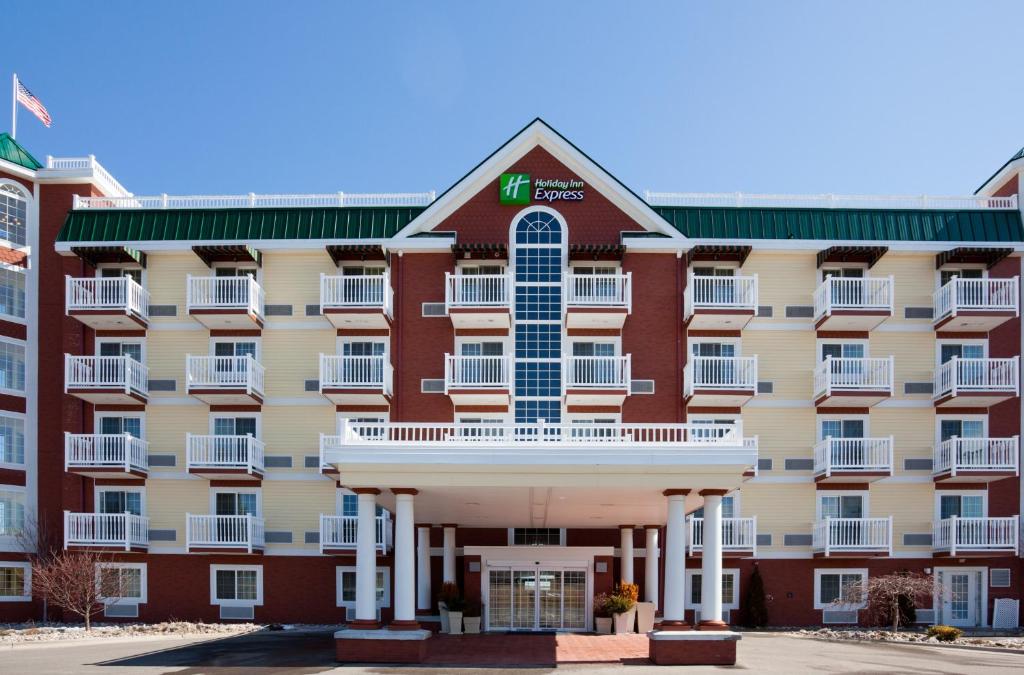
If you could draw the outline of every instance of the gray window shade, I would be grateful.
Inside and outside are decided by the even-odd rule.
[[[289,531],[265,531],[264,538],[266,543],[292,543],[293,539],[292,533]]]
[[[220,605],[220,618],[230,620],[252,620],[254,617],[254,607],[251,605],[242,606]]]
[[[903,544],[906,546],[930,546],[932,543],[932,535],[928,533],[905,533],[903,536]]]
[[[772,534],[756,534],[756,546],[772,546]]]
[[[311,380],[304,380],[304,390],[308,392],[315,392],[319,391],[319,381],[315,379]]]
[[[150,467],[171,467],[176,466],[176,456],[167,454],[150,454],[148,457],[148,462]]]
[[[909,395],[916,394],[933,394],[933,383],[929,382],[904,382],[904,393]]]
[[[305,307],[305,312],[306,316],[319,316],[321,313],[319,304],[306,304]]]
[[[104,616],[112,618],[137,618],[139,610],[137,603],[128,603],[124,601],[121,601],[104,607]]]
[[[1011,569],[1007,568],[994,568],[990,570],[990,586],[996,588],[1007,588],[1011,586]]]
[[[264,458],[264,465],[268,468],[288,468],[292,467],[293,463],[292,457],[287,455],[266,455]]]
[[[304,468],[320,468],[320,460],[319,456],[310,456],[306,455],[308,456],[304,456]]]
[[[304,534],[304,540],[306,544],[318,544],[320,540],[320,535],[318,531],[306,531]]]
[[[911,471],[930,471],[933,467],[933,460],[930,458],[904,458],[904,470]]]
[[[176,530],[172,529],[165,530],[157,529],[150,529],[148,533],[150,541],[177,541]]]
[[[176,380],[172,379],[167,380],[148,380],[148,388],[150,392],[172,392],[176,391]]]

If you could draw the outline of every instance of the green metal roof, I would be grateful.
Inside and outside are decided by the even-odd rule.
[[[32,170],[40,169],[44,166],[39,162],[13,138],[6,131],[0,134],[0,159],[7,161]]]
[[[736,208],[732,207],[653,207],[657,212],[686,237],[714,239],[787,239],[952,242],[1024,242],[1021,214],[1018,210],[929,210]]]
[[[80,210],[70,211],[57,238],[58,242],[210,241],[238,241],[304,239],[382,239],[391,237],[423,211],[425,207],[319,207],[315,208],[289,208],[154,210]]]

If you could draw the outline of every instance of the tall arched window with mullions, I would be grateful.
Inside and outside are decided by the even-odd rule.
[[[0,184],[0,240],[8,242],[14,247],[23,247],[27,245],[27,219],[28,203],[26,193],[19,187],[12,183],[5,182]]]

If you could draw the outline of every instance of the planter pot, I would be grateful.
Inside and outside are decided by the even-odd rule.
[[[614,630],[616,634],[632,633],[635,620],[635,610],[631,610],[626,612],[613,614],[613,618]]]
[[[462,625],[463,617],[462,612],[458,612],[449,610],[448,615],[449,633],[453,635],[458,635],[462,634]]]
[[[650,602],[641,602],[636,604],[637,620],[637,629],[638,633],[646,633],[652,631],[654,626],[654,622],[655,610],[654,603]]]
[[[439,602],[438,605],[439,614],[440,614],[441,633],[449,633],[449,613],[444,602]]]
[[[464,627],[464,632],[467,634],[479,634],[481,627],[481,617],[468,617],[464,616],[462,620]]]
[[[596,632],[599,634],[610,634],[612,629],[612,617],[595,617],[595,622]]]

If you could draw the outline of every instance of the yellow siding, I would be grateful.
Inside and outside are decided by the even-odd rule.
[[[911,325],[930,326],[930,319],[904,319],[904,307],[932,307],[932,294],[935,289],[935,271],[934,256],[927,254],[904,254],[888,252],[884,255],[868,273],[872,277],[894,277],[894,316],[886,322],[890,325]]]
[[[816,256],[814,252],[791,253],[763,252],[754,251],[750,254],[742,268],[742,275],[758,274],[759,305],[769,305],[773,307],[773,321],[795,321],[785,317],[785,305],[813,305],[813,292],[817,285]]]
[[[772,547],[757,547],[768,550],[786,550],[807,551],[810,547],[784,547],[784,534],[812,534],[814,525],[816,506],[815,485],[809,483],[759,484],[746,484],[741,490],[741,516],[746,517],[757,516],[757,530],[759,534],[773,534]]]
[[[292,457],[292,471],[313,471],[304,467],[305,456],[319,455],[319,434],[336,434],[336,414],[333,406],[321,405],[319,406],[264,406],[262,412],[262,437],[266,444],[265,453],[269,455],[287,455]],[[269,470],[273,472],[290,471],[287,469],[274,468]]]
[[[930,408],[874,408],[870,415],[870,437],[894,437],[894,464],[897,474],[902,473],[905,458],[931,459],[935,437],[935,417],[934,410]],[[909,475],[927,476],[927,472],[913,471]]]
[[[314,304],[319,305],[320,299],[319,294],[320,274],[337,274],[337,269],[326,251],[296,253],[268,253],[263,256],[262,282],[266,304],[285,305],[293,305],[292,316],[272,316],[273,322],[304,321],[316,320],[318,317],[306,317],[304,306]]]
[[[183,546],[186,541],[186,513],[197,514],[210,514],[210,504],[209,481],[198,478],[184,480],[149,480],[146,487],[147,511],[152,529],[173,529],[177,531],[177,544]]]
[[[155,471],[186,471],[186,433],[204,435],[209,433],[209,411],[207,406],[177,405],[148,408],[146,423],[146,434],[150,444],[149,452],[153,454],[166,455],[176,455],[176,467],[156,467]]]
[[[325,479],[318,481],[272,481],[263,483],[262,494],[266,531],[288,531],[292,533],[293,544],[287,546],[303,545],[305,540],[305,531],[318,531],[320,514],[335,514],[336,487],[333,481]]]
[[[265,368],[265,389],[269,397],[281,398],[304,397],[315,401],[322,400],[319,392],[305,392],[305,380],[319,378],[319,353],[336,354],[336,332],[325,324],[325,328],[318,330],[265,330],[261,342],[262,350],[260,359]]]
[[[905,382],[931,382],[933,377],[935,354],[935,343],[934,334],[930,332],[884,332],[874,331],[870,333],[868,350],[871,357],[894,357],[894,369],[895,373],[894,392],[895,397],[924,400],[930,400],[930,394],[914,395],[904,395],[904,386]]]
[[[905,550],[927,552],[931,547],[903,547],[903,535],[907,533],[931,533],[934,510],[934,489],[930,483],[878,483],[871,486],[869,501],[870,517],[884,517],[893,516],[893,540],[894,550]]]
[[[746,330],[742,336],[742,354],[746,356],[758,355],[758,380],[773,382],[774,389],[772,395],[765,395],[765,399],[794,400],[807,401],[811,399],[813,386],[813,371],[816,364],[816,340],[814,331]]]
[[[210,339],[209,332],[205,330],[151,330],[147,332],[146,345],[146,359],[150,372],[150,379],[165,380],[175,380],[178,384],[175,392],[152,392],[151,397],[181,397],[186,395],[186,355],[208,355],[210,351]]]
[[[195,253],[190,252],[160,253],[150,253],[148,257],[148,266],[146,272],[146,284],[152,304],[177,306],[177,317],[155,317],[154,322],[163,322],[188,320],[186,292],[188,273],[197,276],[209,276],[211,272]]]
[[[785,458],[812,458],[816,435],[816,415],[813,407],[794,408],[775,408],[745,407],[742,414],[744,436],[758,436],[759,446],[759,458],[773,458],[773,475],[783,475]],[[790,472],[785,475],[802,475],[802,472]]]

